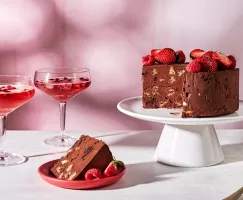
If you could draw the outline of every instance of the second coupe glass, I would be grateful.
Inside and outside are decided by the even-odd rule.
[[[71,146],[76,142],[76,138],[69,136],[65,135],[65,127],[66,109],[66,105],[67,101],[73,98],[73,97],[89,87],[91,84],[90,74],[88,68],[47,68],[45,69],[40,69],[35,72],[34,84],[38,89],[51,96],[55,99],[60,103],[60,121],[61,135],[52,137],[45,140],[45,143],[55,146],[62,146],[64,147]]]

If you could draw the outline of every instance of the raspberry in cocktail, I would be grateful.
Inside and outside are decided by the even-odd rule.
[[[34,84],[38,89],[52,97],[59,102],[60,106],[60,121],[61,135],[45,139],[45,143],[50,145],[57,146],[61,146],[65,147],[67,146],[71,146],[75,143],[77,139],[73,137],[65,135],[65,129],[66,107],[67,101],[71,99],[86,89],[91,85],[91,80],[89,70],[86,68],[48,68],[44,69],[40,69],[35,72],[35,77]]]
[[[30,85],[20,84],[4,85],[0,84],[0,116],[6,115],[22,105],[33,97],[35,92],[34,87]]]
[[[88,78],[76,78],[58,77],[54,77],[56,78],[52,78],[45,81],[41,80],[38,81],[37,79],[35,82],[35,86],[42,91],[56,99],[57,101],[62,102],[66,102],[72,98],[76,95],[90,86],[91,82]]]

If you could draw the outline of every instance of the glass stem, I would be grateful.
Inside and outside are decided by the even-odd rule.
[[[6,137],[6,118],[8,117],[4,116],[0,116],[0,144],[4,144],[3,143]],[[5,151],[2,149],[0,149],[0,160],[4,159],[5,155]]]
[[[60,103],[60,124],[61,132],[61,136],[64,137],[65,133],[65,127],[66,113],[66,102],[62,103]]]

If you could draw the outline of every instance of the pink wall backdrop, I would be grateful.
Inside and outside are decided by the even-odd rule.
[[[194,48],[212,49],[235,55],[238,62],[238,68],[242,63],[243,43],[242,39],[243,31],[243,1],[237,0],[207,0],[201,1],[189,0],[185,1],[177,0],[62,0],[0,0],[0,74],[25,74],[33,77],[35,70],[40,68],[65,66],[70,67],[86,67],[91,70],[92,80],[92,86],[87,90],[69,102],[67,108],[67,130],[102,131],[128,129],[160,129],[163,125],[133,119],[118,112],[116,106],[119,101],[129,97],[141,95],[141,57],[153,48],[171,47],[175,49],[182,49],[188,54]],[[59,112],[58,103],[50,97],[37,90],[34,98],[28,103],[9,115],[8,129],[16,129],[59,130]],[[241,122],[222,126],[217,128],[242,128]]]

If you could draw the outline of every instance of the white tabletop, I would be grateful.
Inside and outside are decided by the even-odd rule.
[[[63,153],[52,153],[65,151],[68,148],[60,148],[48,146],[43,143],[43,139],[57,133],[42,131],[8,131],[5,145],[7,149],[24,155],[30,157],[26,163],[16,166],[0,168],[0,200],[53,200],[54,198],[60,200],[74,199],[105,200],[123,199],[128,200],[144,199],[155,200],[153,199],[180,200],[220,200],[232,193],[243,186],[243,130],[222,130],[217,132],[225,154],[225,162],[216,166],[204,168],[196,168],[192,169],[172,167],[153,162],[152,157],[161,131],[126,131],[103,133],[88,133],[92,136],[100,136],[101,139],[107,142],[116,158],[124,161],[127,167],[127,173],[120,181],[113,185],[101,189],[85,191],[81,190],[71,190],[59,188],[44,182],[39,176],[37,172],[38,167],[43,163],[60,157]],[[83,133],[73,133],[72,135],[78,136]]]

